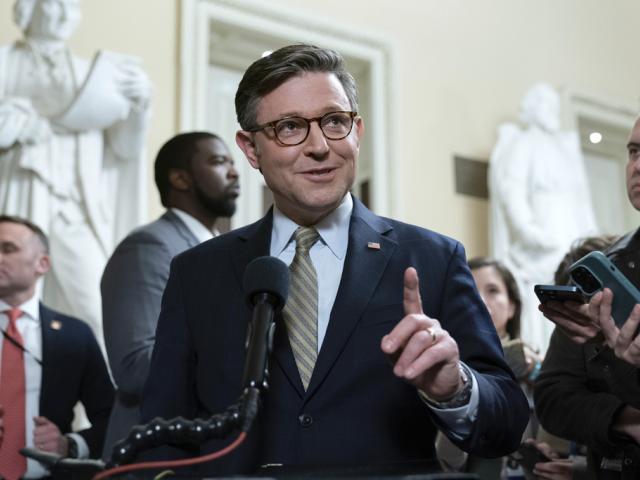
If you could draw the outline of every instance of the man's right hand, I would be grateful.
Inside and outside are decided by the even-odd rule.
[[[546,303],[539,305],[539,309],[545,317],[554,322],[561,330],[564,334],[574,342],[581,345],[598,337],[601,337],[601,330],[600,325],[591,318],[589,314],[589,306],[586,304],[581,304],[569,301],[565,302],[551,301]]]

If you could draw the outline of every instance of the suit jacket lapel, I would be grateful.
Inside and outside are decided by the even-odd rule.
[[[168,210],[161,216],[173,225],[177,232],[184,240],[190,248],[195,246],[199,244],[198,240],[195,236],[187,226],[178,215],[176,215],[172,210]]]
[[[328,327],[307,392],[307,396],[312,395],[327,375],[344,347],[374,293],[397,244],[390,234],[392,227],[367,209],[354,197],[354,207],[349,230],[349,242],[340,287],[332,310]],[[369,248],[368,242],[379,242],[380,249]]]
[[[54,366],[58,360],[55,354],[57,350],[56,345],[58,339],[57,331],[50,326],[55,319],[53,312],[45,307],[44,305],[40,304],[40,316],[42,339],[42,368],[41,385],[40,400],[39,404],[40,408],[40,415],[47,416],[46,406],[51,404],[49,396],[55,396],[56,386],[52,383],[55,383],[53,372]]]
[[[270,254],[270,247],[272,224],[272,210],[268,214],[259,221],[242,230],[238,235],[239,241],[236,248],[231,251],[236,275],[242,283],[246,266],[254,259],[261,256],[266,256]]]

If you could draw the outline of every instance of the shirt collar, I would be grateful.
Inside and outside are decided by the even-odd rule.
[[[39,301],[38,296],[34,294],[31,298],[22,304],[17,307],[24,313],[24,318],[37,322],[39,321]],[[0,312],[4,313],[4,312],[12,307],[7,303],[4,300],[0,299]]]
[[[184,222],[187,227],[200,243],[201,243],[217,236],[219,233],[215,228],[211,231],[206,228],[205,226],[192,216],[186,212],[177,208],[173,207],[169,209],[174,213]]]
[[[350,219],[353,208],[353,201],[351,195],[347,193],[339,206],[333,211],[314,226],[318,232],[322,241],[339,260],[344,259],[348,245],[348,239]],[[290,219],[274,205],[273,218],[272,245],[272,252],[276,255],[281,253],[293,239],[293,235],[298,225]]]

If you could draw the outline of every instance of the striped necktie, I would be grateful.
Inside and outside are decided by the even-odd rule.
[[[294,234],[296,245],[296,252],[290,267],[290,286],[289,295],[283,311],[283,315],[288,331],[289,339],[304,388],[307,390],[317,357],[317,334],[318,296],[317,275],[309,254],[309,250],[319,238],[318,232],[312,227],[299,227]]]
[[[22,350],[5,337],[2,347],[2,356],[0,368],[0,403],[4,409],[3,420],[4,425],[2,439],[0,443],[0,477],[9,480],[18,480],[26,470],[26,458],[19,454],[19,449],[25,447],[26,443],[25,405],[26,399],[26,389],[25,370]],[[14,307],[4,312],[10,319],[5,333],[22,346],[23,340],[16,326],[16,322],[23,312],[19,309]]]

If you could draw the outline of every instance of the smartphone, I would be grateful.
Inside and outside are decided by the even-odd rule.
[[[518,449],[510,455],[519,465],[530,472],[532,472],[536,463],[541,463],[553,461],[532,444],[522,443]]]
[[[625,323],[635,305],[640,302],[640,292],[612,262],[601,252],[596,251],[588,254],[570,266],[570,276],[573,282],[585,296],[589,298],[605,287],[610,289],[613,293],[613,299],[611,315],[616,325],[620,327]]]
[[[556,301],[561,302],[570,301],[578,303],[586,303],[586,299],[580,290],[575,286],[553,285],[534,285],[534,291],[540,302],[543,304],[549,301]]]

